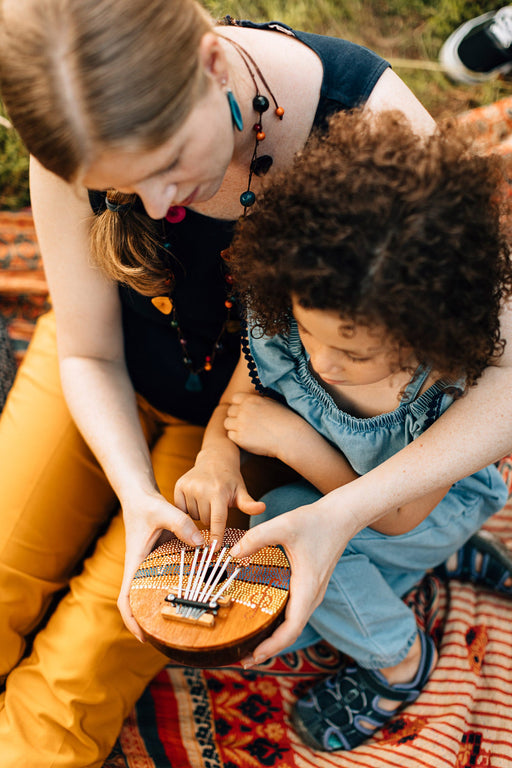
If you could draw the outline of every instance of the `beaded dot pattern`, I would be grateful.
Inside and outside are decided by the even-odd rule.
[[[287,598],[290,578],[290,565],[284,553],[279,547],[265,547],[250,557],[240,559],[230,558],[229,549],[245,534],[243,530],[227,528],[225,533],[221,549],[212,557],[211,566],[225,565],[224,574],[226,579],[233,578],[224,595],[233,601],[250,608],[257,608],[264,613],[272,615],[280,610]],[[203,531],[205,547],[191,547],[174,537],[157,548],[145,559],[135,574],[131,586],[131,590],[148,589],[159,589],[175,592],[179,590],[180,568],[186,580],[192,570],[196,568],[200,553],[204,553],[211,545],[209,531]]]

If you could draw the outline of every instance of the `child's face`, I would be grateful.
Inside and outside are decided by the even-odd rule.
[[[348,386],[373,384],[386,379],[400,368],[400,354],[397,344],[390,339],[384,328],[350,324],[342,320],[337,312],[328,310],[308,309],[303,308],[294,300],[292,304],[293,312],[304,348],[310,356],[310,363],[316,374],[326,383],[333,386]]]

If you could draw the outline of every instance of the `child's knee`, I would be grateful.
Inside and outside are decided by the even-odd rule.
[[[302,506],[314,503],[320,499],[322,495],[318,490],[308,483],[304,482],[298,482],[277,488],[264,495],[261,500],[266,504],[266,511],[251,520],[251,526],[255,525]]]

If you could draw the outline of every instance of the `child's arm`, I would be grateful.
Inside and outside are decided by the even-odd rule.
[[[334,447],[306,421],[292,409],[270,398],[249,392],[237,392],[231,399],[224,425],[228,437],[241,448],[252,453],[277,458],[291,468],[325,494],[353,480],[358,476],[340,451]]]
[[[327,494],[359,477],[340,450],[334,447],[306,421],[292,409],[269,398],[252,393],[244,392],[233,395],[224,424],[228,437],[241,448],[255,454],[275,457],[289,466],[318,489],[323,494]],[[448,491],[450,485],[432,492],[390,511],[372,524],[373,528],[387,535],[399,535],[411,530],[427,517]]]
[[[240,471],[240,449],[227,437],[224,422],[233,393],[243,391],[252,392],[253,388],[249,377],[245,360],[241,357],[230,381],[206,428],[201,449],[196,459],[195,466],[179,479],[175,487],[175,505],[209,528],[212,538],[222,542],[229,507],[236,507],[246,514],[259,514],[265,510],[264,503],[255,501],[248,493]]]

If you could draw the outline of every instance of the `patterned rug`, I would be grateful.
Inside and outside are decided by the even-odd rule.
[[[47,287],[36,238],[33,220],[30,210],[15,211],[0,211],[0,314],[6,323],[14,355],[18,364],[22,358],[33,332],[34,325],[38,316],[49,308]]]
[[[316,681],[338,667],[342,658],[324,643],[300,653],[283,656],[246,673],[239,667],[210,670],[199,670],[170,665],[154,679],[126,721],[117,744],[103,768],[327,768],[505,768],[512,766],[512,601],[455,581],[448,587],[430,574],[406,599],[435,640],[439,649],[439,662],[421,696],[372,739],[351,753],[330,754],[312,751],[301,743],[290,724],[289,715],[294,700]],[[48,307],[46,286],[29,210],[15,213],[0,212],[0,319],[5,318],[11,343],[10,356],[15,364],[21,361],[38,315]],[[459,118],[475,125],[484,148],[512,157],[512,98],[464,114]],[[512,501],[500,512],[487,525],[512,547]],[[512,458],[500,464],[507,481],[512,488]]]

